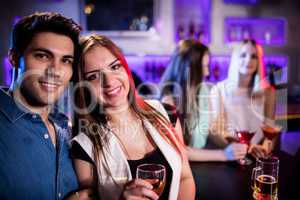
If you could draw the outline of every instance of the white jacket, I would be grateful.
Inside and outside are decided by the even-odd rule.
[[[105,154],[106,160],[111,173],[114,178],[113,180],[111,176],[108,173],[103,162],[100,162],[99,169],[97,169],[98,173],[98,179],[99,185],[98,189],[99,195],[102,200],[116,200],[120,198],[123,188],[124,184],[128,181],[132,179],[130,168],[125,155],[117,138],[114,134],[110,134],[108,141],[108,149],[105,148],[103,153]],[[169,194],[169,200],[176,200],[178,195],[181,174],[182,162],[180,156],[176,150],[163,138],[152,124],[146,119],[143,120],[146,129],[150,134],[152,138],[168,162],[173,171]],[[79,143],[88,155],[94,160],[92,149],[92,143],[88,137],[83,133],[81,133],[72,139]],[[155,108],[165,116],[167,117],[167,114],[162,105],[157,101],[152,100],[147,102]],[[118,183],[117,186],[114,181]]]

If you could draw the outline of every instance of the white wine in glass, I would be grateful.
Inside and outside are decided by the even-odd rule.
[[[138,166],[137,169],[136,174],[136,178],[145,180],[146,181],[153,185],[153,191],[160,197],[163,191],[166,183],[166,167],[160,164],[155,164],[149,163],[151,164],[143,164]]]

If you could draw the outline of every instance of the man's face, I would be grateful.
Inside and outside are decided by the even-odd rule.
[[[20,66],[24,66],[25,72],[22,77],[23,79],[20,88],[21,93],[29,105],[34,106],[45,106],[50,105],[56,102],[68,84],[72,74],[72,66],[74,58],[74,45],[71,39],[67,36],[49,32],[40,32],[35,35],[20,59]]]

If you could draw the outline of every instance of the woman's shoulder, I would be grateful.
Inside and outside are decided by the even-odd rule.
[[[223,89],[227,87],[225,87],[227,83],[227,82],[225,79],[224,81],[218,82],[214,84],[210,87],[210,92],[213,93],[219,92],[221,90],[225,90]]]
[[[162,112],[164,110],[164,106],[163,105],[159,100],[153,99],[149,99],[144,101],[149,104],[151,106],[156,110],[160,112]]]
[[[71,148],[72,146],[72,145],[76,143],[81,146],[82,149],[92,158],[93,158],[93,144],[89,137],[84,133],[82,132],[81,131],[78,135],[73,138],[72,137],[71,144]]]
[[[144,101],[149,104],[151,106],[158,112],[168,119],[169,119],[168,114],[168,110],[166,109],[166,105],[163,105],[159,100],[153,99],[149,99]],[[172,105],[167,105],[168,109],[169,107],[170,106]]]
[[[212,86],[211,90],[210,90],[212,94],[219,93],[217,94],[222,94],[224,96],[228,96],[228,95],[233,93],[236,89],[237,88],[235,83],[232,81],[228,79],[226,79],[217,83],[213,86]]]

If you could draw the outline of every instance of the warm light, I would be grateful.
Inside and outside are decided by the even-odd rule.
[[[88,15],[90,15],[94,10],[95,6],[92,4],[88,4],[86,5],[85,5],[84,9],[84,13]]]

